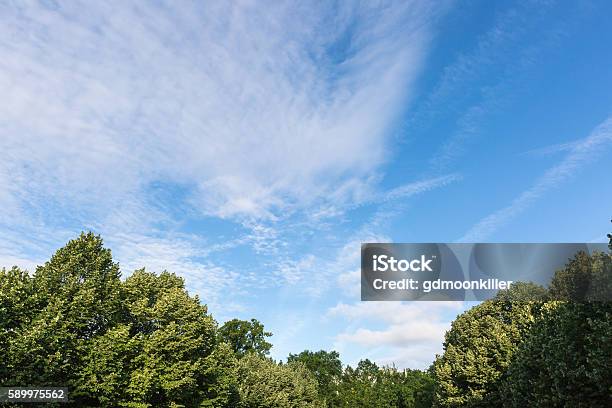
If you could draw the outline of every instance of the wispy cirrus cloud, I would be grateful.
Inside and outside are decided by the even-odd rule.
[[[522,155],[531,156],[547,156],[559,153],[571,151],[581,143],[581,139],[577,141],[563,143],[532,149],[522,153]]]
[[[376,209],[371,218],[357,229],[343,245],[339,247],[332,256],[322,257],[309,253],[298,259],[288,259],[282,262],[282,267],[276,271],[276,275],[288,284],[300,284],[305,291],[314,295],[319,295],[341,281],[342,290],[353,294],[355,285],[359,285],[359,280],[355,278],[355,271],[360,267],[360,250],[362,242],[384,242],[391,239],[383,234],[384,222],[393,216],[406,201],[414,197],[462,180],[459,174],[450,174],[429,179],[425,179],[405,184],[387,191],[376,193],[355,205],[339,209],[341,212],[352,210],[364,205],[375,205]]]
[[[410,93],[411,84],[419,71],[430,33],[426,22],[435,16],[425,2],[396,3],[387,7],[307,5],[280,2],[263,8],[249,3],[227,3],[185,4],[180,8],[152,4],[128,3],[86,5],[73,3],[1,7],[0,80],[6,102],[2,107],[1,149],[11,156],[3,163],[1,173],[12,175],[10,193],[18,199],[79,208],[94,199],[90,212],[103,211],[115,201],[145,190],[150,183],[160,179],[189,186],[191,204],[206,214],[222,217],[273,218],[344,190],[341,200],[350,200],[353,191],[385,160],[387,128]]]
[[[566,21],[558,21],[554,30],[545,29],[541,22],[546,20],[549,11],[554,8],[554,2],[536,2],[515,3],[496,14],[489,29],[480,36],[474,46],[459,54],[455,60],[445,67],[440,78],[427,97],[417,106],[408,123],[409,128],[426,130],[443,117],[445,122],[453,123],[451,133],[441,141],[435,152],[429,160],[429,167],[434,173],[447,172],[449,168],[456,167],[460,158],[468,155],[476,139],[482,135],[485,121],[489,118],[497,114],[510,104],[527,82],[532,69],[543,62],[543,50],[554,48],[566,34]]]
[[[168,269],[189,277],[189,285],[203,295],[204,302],[216,303],[222,293],[238,282],[247,285],[254,272],[212,260],[210,256],[246,245],[256,254],[271,254],[296,263],[286,277],[309,264],[286,253],[288,227],[320,210],[340,209],[336,215],[369,199],[369,193],[376,192],[389,147],[387,131],[412,97],[412,86],[422,68],[435,20],[445,8],[418,1],[373,4],[277,2],[263,6],[252,2],[156,3],[122,2],[96,3],[51,1],[0,5],[0,86],[4,96],[0,108],[0,194],[1,262],[32,266],[84,228],[101,233],[128,274],[133,268]],[[209,231],[182,233],[180,219],[187,213],[191,219],[233,223],[223,238]],[[406,196],[450,180],[439,180],[392,194]],[[162,184],[170,197],[163,204],[154,189]],[[261,282],[274,277],[261,275]]]
[[[612,118],[608,118],[593,130],[590,135],[566,146],[569,152],[559,163],[549,169],[528,189],[523,192],[511,202],[511,204],[483,218],[457,241],[462,242],[480,242],[491,236],[496,230],[527,209],[531,204],[549,191],[557,187],[564,182],[570,179],[584,166],[595,161],[602,153],[612,145]]]
[[[127,275],[137,269],[144,268],[149,271],[159,273],[165,270],[175,273],[185,279],[185,285],[190,292],[199,296],[202,301],[206,303],[217,318],[224,317],[233,312],[243,311],[243,305],[235,300],[244,295],[256,285],[257,280],[253,273],[246,271],[239,273],[235,270],[224,265],[220,265],[208,260],[201,260],[201,248],[206,246],[195,237],[165,235],[160,237],[155,237],[145,234],[130,234],[108,231],[111,238],[105,243],[113,249],[113,257],[119,261],[122,271]]]

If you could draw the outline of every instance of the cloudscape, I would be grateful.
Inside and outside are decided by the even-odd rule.
[[[611,5],[606,2],[488,2],[482,1],[280,2],[85,2],[50,0],[0,3],[0,266],[15,266],[32,271],[83,230],[101,235],[125,277],[142,267],[153,272],[168,270],[184,278],[189,294],[196,294],[220,324],[232,318],[260,320],[271,333],[271,356],[279,361],[301,350],[338,350],[345,365],[364,359],[401,368],[426,369],[443,349],[444,335],[457,315],[474,305],[468,302],[361,302],[360,297],[360,247],[364,242],[567,242],[606,243],[612,198],[612,98]]]

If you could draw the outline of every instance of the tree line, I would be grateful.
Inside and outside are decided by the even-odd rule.
[[[353,367],[343,365],[337,351],[306,351],[289,355],[285,362],[276,362],[268,356],[272,345],[268,340],[271,335],[259,321],[233,319],[219,326],[197,296],[187,293],[183,279],[170,272],[155,274],[140,268],[124,280],[100,236],[85,232],[56,252],[48,262],[29,273],[16,267],[0,270],[0,386],[68,386],[71,406],[286,408],[412,407],[565,406],[612,406],[612,311],[610,302],[595,301],[611,291],[612,258],[609,253],[579,254],[558,273],[548,289],[527,283],[518,284],[458,316],[445,336],[444,351],[426,371],[380,367],[366,358]]]
[[[438,356],[430,369],[435,383],[435,395],[431,405],[441,407],[612,407],[612,303],[609,298],[612,293],[612,253],[596,252],[591,255],[580,251],[561,270],[556,271],[548,288],[529,283],[516,283],[508,291],[500,291],[494,299],[485,301],[457,317],[446,334],[443,354]],[[612,234],[608,234],[610,248],[612,252]]]
[[[305,352],[288,356],[286,363],[273,361],[268,355],[272,344],[266,341],[271,335],[258,320],[231,320],[219,326],[197,296],[188,295],[182,278],[168,272],[157,274],[141,269],[122,280],[119,267],[99,236],[85,232],[56,252],[51,259],[31,274],[16,267],[0,270],[0,386],[68,386],[71,406],[178,407],[359,407],[384,406],[420,406],[434,394],[430,376],[418,370],[382,369],[368,360],[361,361],[356,368],[343,367],[338,352]]]

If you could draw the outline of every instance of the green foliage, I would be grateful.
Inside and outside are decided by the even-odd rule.
[[[254,352],[245,354],[238,362],[237,367],[240,401],[238,408],[311,408],[324,407],[324,403],[319,400],[316,380],[310,371],[301,363],[295,362],[284,365],[278,364],[268,358],[260,356]]]
[[[574,258],[570,260],[566,267],[556,272],[552,280],[550,287],[550,297],[555,300],[586,301],[601,301],[608,300],[611,292],[612,294],[612,259],[610,255],[600,252],[595,252],[592,256],[584,252],[579,252]]]
[[[72,406],[275,408],[273,407],[390,408],[521,406],[612,406],[612,303],[602,301],[612,290],[612,253],[578,254],[561,270],[555,274],[549,291],[530,283],[517,283],[459,316],[446,334],[443,355],[438,357],[429,372],[381,367],[366,359],[354,367],[343,368],[337,351],[291,353],[284,365],[265,357],[272,346],[267,340],[271,335],[258,320],[230,320],[219,328],[197,296],[189,296],[182,279],[166,271],[158,275],[140,269],[122,282],[118,266],[98,236],[88,233],[71,241],[31,275],[17,268],[0,270],[0,385],[65,385],[71,389]]]
[[[446,337],[444,354],[435,361],[433,369],[436,379],[436,405],[444,407],[472,407],[499,406],[516,407],[539,406],[612,407],[612,303],[604,301],[612,291],[612,255],[598,252],[591,255],[580,252],[554,275],[548,294],[532,284],[513,285],[509,291],[499,293],[495,299],[481,303],[456,319]]]
[[[266,341],[266,337],[270,337],[272,333],[264,331],[264,325],[254,318],[249,321],[236,319],[232,319],[221,326],[218,333],[220,341],[225,342],[230,345],[237,356],[241,357],[248,353],[253,352],[261,356],[269,354],[272,344]]]
[[[6,384],[12,376],[12,365],[10,360],[9,345],[15,342],[17,335],[16,328],[28,323],[33,306],[33,291],[31,280],[26,272],[15,267],[9,270],[4,269],[0,270],[0,384]]]
[[[377,365],[368,359],[359,362],[355,369],[347,367],[343,375],[340,394],[340,407],[370,407],[374,406],[381,407],[391,407],[393,403],[393,394],[391,390],[383,385],[383,373]]]
[[[445,334],[444,353],[436,359],[433,368],[436,381],[436,405],[442,407],[484,407],[501,405],[501,398],[499,390],[499,384],[512,360],[513,355],[534,321],[541,303],[536,301],[525,301],[524,299],[538,299],[546,295],[540,286],[532,284],[518,283],[513,285],[506,291],[502,291],[493,299],[485,301],[462,314],[453,322],[450,330]]]
[[[102,334],[119,321],[121,314],[121,294],[118,264],[113,263],[110,251],[102,247],[102,240],[90,233],[71,241],[54,255],[44,266],[38,267],[30,282],[32,289],[31,297],[25,301],[32,305],[29,311],[27,319],[12,327],[15,332],[14,339],[8,344],[8,351],[10,355],[11,377],[8,382],[14,384],[63,384],[76,382],[79,367],[83,365],[83,357],[92,338]]]
[[[506,405],[510,407],[541,406],[604,407],[612,406],[612,324],[612,303],[601,301],[611,291],[610,280],[612,273],[612,254],[596,253],[591,256],[580,252],[561,270],[556,273],[551,288],[554,298],[563,300],[546,303],[542,314],[518,350],[514,360],[508,370],[508,378],[503,385],[506,395]],[[581,286],[579,279],[585,279],[590,284]]]
[[[402,372],[395,372],[394,376],[399,378],[398,402],[397,407],[404,408],[428,408],[432,407],[434,400],[434,377],[428,372],[407,369]]]
[[[140,269],[125,281],[124,303],[126,307],[126,318],[124,323],[97,339],[92,348],[76,391],[86,394],[96,390],[93,394],[109,402],[136,402],[158,406],[168,406],[173,403],[189,406],[198,405],[218,397],[218,391],[209,387],[210,368],[218,363],[212,356],[216,346],[215,335],[216,326],[214,320],[206,314],[206,307],[201,305],[197,298],[191,298],[184,289],[182,280],[166,272],[158,276]],[[101,377],[107,389],[96,389]],[[99,358],[100,350],[104,350],[107,357]],[[112,386],[116,380],[118,386]]]
[[[537,284],[530,282],[514,282],[508,290],[502,290],[497,293],[494,300],[501,304],[506,306],[518,303],[529,302],[542,302],[548,300],[549,296],[549,291],[545,288]]]
[[[298,354],[290,354],[287,359],[287,363],[300,362],[313,374],[317,381],[319,394],[325,401],[328,407],[335,407],[339,406],[338,397],[338,387],[342,374],[342,364],[338,352],[334,351],[329,352],[322,350],[315,352],[306,350]]]
[[[0,341],[2,345],[0,360],[2,385],[65,385],[70,387],[75,406],[219,406],[230,406],[236,399],[235,358],[229,346],[217,344],[216,323],[196,297],[189,296],[181,279],[167,272],[157,275],[139,270],[122,283],[117,263],[112,262],[110,250],[103,248],[101,238],[90,233],[71,241],[61,249],[43,267],[38,267],[33,277],[15,268],[0,273]]]
[[[197,297],[188,295],[182,279],[167,271],[157,275],[140,269],[122,282],[119,268],[99,237],[89,233],[71,241],[31,276],[17,268],[0,271],[0,385],[60,385],[70,387],[71,406],[132,407],[321,407],[315,376],[300,362],[279,365],[264,357],[272,346],[265,339],[271,335],[258,320],[245,321],[233,320],[219,328]]]
[[[371,407],[392,408],[423,408],[432,406],[433,394],[433,378],[427,373],[417,370],[408,370],[400,371],[388,367],[380,368],[374,363],[367,359],[359,362],[356,368],[347,367],[343,374],[342,381],[339,386],[338,406],[343,408],[356,407],[367,408]]]
[[[508,379],[504,383],[502,388],[506,394],[506,406],[511,407],[540,406],[605,407],[612,406],[612,327],[612,304],[600,302],[595,303],[551,302],[546,305],[542,318],[537,321],[527,339],[520,347],[508,371]]]

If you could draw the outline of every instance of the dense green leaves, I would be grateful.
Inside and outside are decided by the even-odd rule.
[[[316,380],[310,371],[299,362],[290,363],[286,365],[280,365],[265,357],[260,356],[255,353],[247,353],[238,363],[238,382],[240,401],[238,407],[243,408],[308,408],[325,407],[318,397]]]
[[[272,344],[266,341],[266,338],[271,336],[272,334],[264,330],[264,326],[256,319],[252,319],[248,321],[236,319],[232,319],[224,324],[219,328],[219,340],[225,342],[230,345],[238,357],[242,357],[247,353],[253,352],[261,356],[269,354]]]
[[[345,408],[354,407],[417,408],[431,407],[433,396],[433,378],[427,373],[416,370],[409,370],[399,371],[392,367],[379,367],[374,363],[367,359],[359,362],[355,369],[349,366],[345,370],[339,387],[338,406]]]
[[[534,325],[528,336],[520,346],[508,371],[508,378],[501,388],[505,394],[505,405],[509,407],[542,406],[601,407],[612,407],[612,328],[612,304],[599,302],[593,303],[559,302],[551,302],[546,304],[542,315]]]
[[[17,329],[30,321],[33,308],[33,290],[31,280],[26,272],[15,267],[9,270],[4,269],[0,270],[0,384],[6,384],[13,375],[12,365],[9,358],[10,356],[9,349],[10,345],[14,343],[18,337]]]
[[[481,303],[457,318],[446,336],[445,351],[434,364],[436,383],[436,405],[443,407],[507,406],[512,407],[539,406],[612,407],[612,304],[606,300],[612,291],[612,255],[598,252],[591,255],[581,252],[568,262],[566,267],[556,272],[548,292],[529,284],[514,285],[509,291],[500,292],[495,299]]]
[[[346,408],[361,407],[420,408],[431,407],[433,399],[433,377],[428,373],[418,370],[406,370],[400,371],[392,367],[380,367],[368,359],[360,361],[355,368],[348,366],[343,370],[338,353],[334,351],[330,352],[324,351],[312,352],[307,350],[296,355],[290,354],[288,360],[290,364],[295,362],[302,363],[314,376],[317,380],[320,397],[324,400],[326,407],[339,407]]]
[[[231,320],[220,328],[197,298],[188,295],[182,279],[166,271],[158,275],[140,269],[122,282],[118,266],[98,236],[89,233],[72,240],[31,276],[17,268],[0,270],[0,385],[54,385],[69,386],[72,406],[180,407],[322,407],[315,378],[303,364],[296,362],[283,365],[263,357],[272,347],[265,339],[271,335],[255,318],[250,321]]]
[[[574,258],[569,261],[565,268],[556,272],[552,280],[550,287],[550,297],[555,300],[566,300],[578,302],[589,301],[599,301],[608,299],[611,292],[612,294],[612,257],[608,254],[600,252],[596,252],[592,255],[580,251]]]
[[[338,352],[320,350],[290,354],[285,365],[266,358],[272,346],[267,340],[271,335],[258,320],[230,320],[219,328],[197,296],[189,296],[182,278],[168,272],[157,274],[140,269],[122,281],[118,267],[98,236],[89,233],[71,241],[31,275],[17,268],[0,270],[0,385],[68,385],[72,406],[283,408],[295,407],[364,408],[484,407],[565,406],[588,407],[612,407],[612,303],[603,301],[612,290],[612,255],[579,253],[555,275],[549,290],[530,283],[519,283],[465,312],[454,321],[445,338],[444,354],[437,358],[429,372],[380,367],[366,358],[354,367],[343,367]]]
[[[497,406],[501,404],[498,385],[510,363],[518,345],[529,329],[535,318],[540,303],[523,300],[543,298],[545,291],[537,285],[519,283],[511,286],[509,290],[500,292],[496,298],[484,302],[462,314],[453,322],[451,328],[446,334],[444,346],[444,354],[435,361],[433,370],[436,378],[436,403],[442,407],[478,407]]]
[[[113,263],[110,251],[102,247],[102,240],[92,234],[82,234],[79,238],[71,241],[54,255],[45,265],[38,268],[28,284],[32,289],[30,297],[24,299],[30,306],[27,319],[17,323],[12,328],[16,333],[7,346],[11,376],[7,381],[14,384],[61,384],[72,383],[77,380],[78,370],[83,364],[83,359],[93,338],[104,334],[109,328],[118,323],[122,313],[121,293],[118,264]]]
[[[339,354],[335,351],[329,352],[322,350],[315,352],[306,350],[298,354],[290,354],[287,359],[288,363],[298,362],[303,364],[314,376],[317,381],[319,394],[326,402],[328,407],[334,407],[339,406],[338,397],[338,389],[342,374],[342,365]]]
[[[561,270],[556,273],[551,286],[551,296],[562,300],[547,303],[532,329],[517,351],[516,356],[508,371],[508,379],[504,384],[507,406],[515,407],[530,406],[548,406],[605,407],[612,406],[612,319],[612,303],[603,301],[612,291],[612,255],[599,252],[590,256],[580,252]]]
[[[92,234],[82,234],[59,251],[31,277],[15,268],[0,275],[0,308],[2,350],[0,356],[2,385],[69,385],[74,404],[81,406],[228,406],[236,397],[234,354],[228,346],[217,342],[216,323],[196,297],[189,296],[184,287],[183,280],[167,272],[157,275],[140,270],[122,282],[117,264],[113,262],[110,251],[102,246],[102,239]]]

